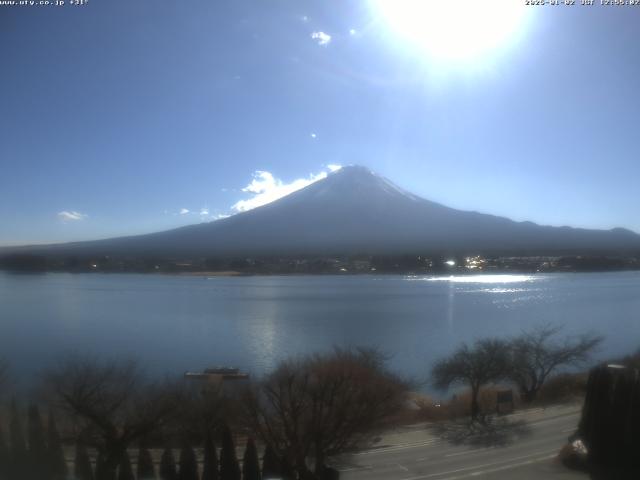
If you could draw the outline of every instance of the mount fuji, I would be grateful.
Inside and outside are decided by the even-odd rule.
[[[457,210],[413,195],[362,166],[345,167],[310,185],[269,204],[223,219],[151,234],[63,244],[4,249],[5,253],[17,251],[50,255],[179,256],[286,255],[443,253],[521,255],[640,253],[640,235],[626,229],[596,230],[578,228],[542,226],[529,222],[517,222],[506,218],[475,212]]]

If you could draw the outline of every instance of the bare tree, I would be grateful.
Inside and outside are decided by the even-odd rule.
[[[478,398],[481,387],[487,383],[499,380],[506,375],[509,358],[509,347],[507,343],[498,339],[483,339],[477,341],[471,346],[464,344],[450,356],[437,362],[432,369],[433,382],[437,388],[447,388],[454,384],[464,384],[469,386],[471,390],[471,420],[476,420],[480,412]]]
[[[602,337],[589,333],[584,334],[576,338],[565,338],[557,341],[557,335],[563,328],[558,326],[544,325],[525,332],[511,341],[511,358],[508,376],[517,386],[523,401],[528,402],[535,400],[538,392],[551,373],[560,367],[575,366],[585,363],[598,345],[603,341]]]
[[[306,462],[313,460],[316,476],[325,469],[325,462],[328,457],[348,451],[371,440],[371,434],[403,406],[408,385],[386,369],[384,356],[373,350],[336,349],[331,353],[308,356],[284,361],[255,389],[247,392],[245,402],[252,429],[258,433],[266,444],[272,446],[285,461],[290,461],[301,479],[316,478]]]
[[[637,350],[637,351],[630,355],[628,355],[618,361],[618,363],[622,363],[624,365],[628,366],[628,367],[640,370],[640,350]]]
[[[225,423],[236,424],[238,417],[239,406],[237,393],[218,384],[207,381],[202,382],[190,380],[183,381],[181,396],[182,407],[168,429],[173,437],[184,439],[188,438],[196,442],[203,443],[210,434],[220,430]]]
[[[114,478],[117,467],[121,462],[128,446],[159,428],[173,415],[179,403],[179,393],[169,386],[147,382],[134,361],[101,362],[92,358],[75,356],[67,358],[61,362],[58,367],[46,373],[45,378],[48,387],[60,404],[76,421],[80,430],[80,435],[85,443],[95,447],[101,453],[104,478]]]

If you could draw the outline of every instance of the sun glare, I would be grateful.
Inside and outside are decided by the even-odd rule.
[[[429,56],[447,60],[462,60],[469,59],[502,47],[509,43],[524,26],[528,11],[522,1],[514,0],[372,0],[377,15],[397,34],[423,49]]]

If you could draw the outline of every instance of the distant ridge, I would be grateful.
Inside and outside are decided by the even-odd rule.
[[[445,253],[520,255],[636,254],[640,253],[640,235],[626,229],[596,230],[566,227],[541,226],[530,222],[516,222],[502,217],[453,209],[416,196],[362,166],[347,166],[300,190],[267,205],[223,219],[151,234],[54,245],[7,248],[1,249],[0,253],[25,252],[49,255],[168,256],[232,256],[287,255]]]

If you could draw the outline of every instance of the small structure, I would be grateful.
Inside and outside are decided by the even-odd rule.
[[[186,379],[197,380],[204,380],[218,383],[227,380],[245,380],[249,378],[249,374],[240,372],[239,368],[231,367],[214,367],[205,369],[201,372],[185,372],[184,376]]]
[[[510,389],[508,390],[501,390],[497,391],[497,395],[496,412],[499,414],[503,414],[512,413],[514,410],[514,402],[513,393]]]

